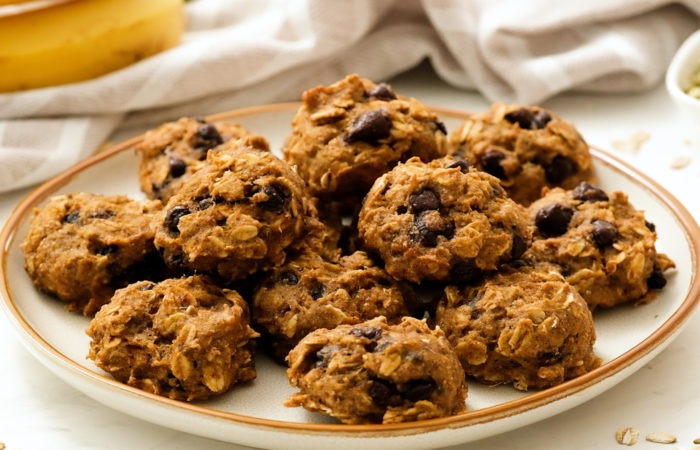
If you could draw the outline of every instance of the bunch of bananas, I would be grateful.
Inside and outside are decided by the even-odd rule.
[[[183,0],[58,0],[37,2],[29,0],[0,0],[0,92],[16,91],[70,83],[89,79],[121,68],[178,44],[184,28]]]

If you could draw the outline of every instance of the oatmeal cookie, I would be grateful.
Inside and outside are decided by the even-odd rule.
[[[329,414],[348,424],[385,423],[396,423],[428,419],[452,415],[464,411],[467,392],[464,373],[454,352],[441,330],[432,330],[422,321],[406,316],[399,325],[388,325],[383,317],[355,325],[343,325],[331,330],[319,329],[306,336],[289,354],[287,375],[291,384],[301,391],[286,399],[285,406],[302,406],[311,411]]]
[[[541,199],[531,205],[529,211],[537,227],[533,244],[523,257],[530,261],[554,264],[571,284],[579,291],[591,309],[598,307],[610,307],[627,301],[651,301],[650,289],[660,289],[667,283],[663,271],[676,265],[666,256],[656,252],[655,245],[656,237],[655,226],[645,220],[643,211],[635,210],[624,193],[616,191],[609,194],[587,182],[583,182],[570,192],[559,188],[552,189]]]
[[[202,119],[184,118],[164,124],[157,128],[146,132],[142,140],[135,149],[140,158],[139,177],[142,191],[151,199],[159,199],[164,203],[181,188],[187,178],[201,167],[209,150],[231,139],[247,138],[250,144],[262,150],[268,150],[268,145],[264,138],[253,135],[238,124],[225,122],[210,123]]]
[[[157,277],[162,266],[153,246],[155,217],[161,206],[157,201],[136,201],[120,195],[101,195],[85,193],[75,193],[52,197],[44,207],[35,210],[28,232],[21,246],[25,259],[25,267],[31,279],[38,288],[53,295],[66,302],[69,310],[82,312],[86,316],[92,316],[102,304],[107,303],[117,288],[125,286],[130,282]]]
[[[105,305],[92,320],[86,332],[91,338],[89,358],[119,381],[152,393],[180,400],[202,399],[225,392],[236,383],[250,380],[256,377],[253,356],[254,339],[259,335],[250,327],[247,304],[235,291],[217,288],[213,281],[203,276],[193,276],[187,278],[169,279],[156,284],[147,281],[135,283],[117,291],[109,304]]]
[[[573,125],[550,111],[538,107],[495,103],[487,112],[473,115],[461,126],[452,133],[450,141],[457,154],[465,158],[475,167],[499,178],[510,196],[517,202],[527,205],[539,198],[543,187],[561,186],[567,189],[575,187],[580,181],[590,179],[592,170],[591,157],[586,143]]]
[[[566,282],[558,272],[544,268],[525,267],[515,270],[508,270],[489,277],[480,285],[471,287],[451,285],[445,288],[443,300],[438,304],[436,320],[455,350],[466,373],[488,384],[512,383],[519,390],[550,387],[594,369],[601,363],[593,352],[595,333],[592,316],[585,302],[574,288]]]
[[[387,83],[375,84],[354,74],[330,86],[320,86],[304,92],[302,96],[303,104],[292,122],[293,130],[284,147],[284,159],[292,165],[307,183],[313,195],[326,199],[338,200],[350,196],[363,196],[378,176],[390,169],[399,162],[415,156],[427,161],[444,156],[447,152],[446,130],[436,115],[430,112],[415,99],[399,96]]]
[[[166,263],[175,270],[196,271],[218,276],[225,281],[238,279],[261,270],[266,270],[284,263],[288,248],[302,236],[315,211],[304,190],[304,183],[287,164],[270,154],[247,145],[243,140],[224,143],[217,152],[210,152],[205,166],[186,180],[179,192],[171,197],[159,218],[155,242]]]
[[[315,253],[306,252],[277,268],[261,282],[253,297],[253,321],[272,338],[275,353],[281,359],[307,334],[319,328],[331,328],[343,324],[354,324],[379,316],[386,316],[391,323],[397,322],[408,313],[404,296],[408,288],[397,283],[382,269],[376,266],[364,252],[359,252],[340,258],[337,262],[325,260]]]
[[[359,234],[366,247],[378,253],[386,263],[386,270],[394,277],[415,282],[426,280],[474,282],[478,280],[483,272],[497,269],[500,263],[519,258],[529,245],[532,229],[525,209],[509,199],[495,177],[468,167],[465,161],[447,157],[425,164],[415,157],[397,166],[377,180],[365,199],[359,218]]]

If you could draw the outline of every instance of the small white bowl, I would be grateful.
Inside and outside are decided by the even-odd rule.
[[[692,34],[681,46],[674,56],[667,71],[665,80],[667,89],[672,99],[681,110],[696,124],[700,125],[700,100],[686,94],[684,90],[691,85],[690,78],[692,74],[700,65],[700,30]]]

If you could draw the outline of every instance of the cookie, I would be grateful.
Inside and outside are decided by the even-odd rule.
[[[592,170],[591,157],[586,143],[573,125],[552,112],[539,107],[495,103],[487,112],[473,115],[451,134],[450,142],[457,154],[465,158],[477,168],[498,177],[512,199],[519,203],[527,205],[541,197],[542,188],[560,186],[566,189],[574,188],[580,181],[589,180]]]
[[[146,391],[178,400],[202,399],[225,392],[236,383],[250,380],[256,377],[253,358],[253,339],[259,336],[250,328],[247,305],[235,291],[217,288],[207,277],[193,276],[188,278],[170,279],[157,283],[139,282],[117,291],[111,301],[97,313],[86,331],[92,340],[88,357],[119,381]]]
[[[550,387],[594,369],[601,363],[593,352],[595,337],[594,323],[586,303],[572,286],[568,284],[558,272],[544,268],[523,267],[517,270],[505,271],[489,277],[480,285],[471,287],[451,285],[445,288],[443,300],[437,306],[436,321],[455,350],[466,373],[488,384],[512,384],[519,390]]]
[[[480,278],[483,272],[497,269],[500,264],[520,257],[530,243],[532,229],[525,208],[509,199],[495,177],[468,167],[465,161],[447,157],[425,164],[415,157],[397,166],[376,181],[364,201],[358,224],[360,238],[368,249],[378,253],[385,262],[387,271],[396,278],[417,282],[425,280],[475,282]]]
[[[120,195],[103,195],[83,193],[53,196],[44,207],[35,210],[28,232],[21,246],[25,259],[25,267],[34,284],[41,290],[54,295],[66,302],[69,310],[82,312],[85,316],[91,316],[110,299],[116,289],[125,286],[130,282],[157,277],[162,266],[153,246],[155,217],[161,206],[157,201],[136,201]]]
[[[281,359],[307,334],[319,328],[333,328],[342,324],[354,324],[383,315],[392,323],[396,323],[404,316],[409,314],[405,298],[409,293],[408,288],[399,284],[378,266],[362,251],[340,258],[337,262],[325,260],[315,253],[307,252],[291,260],[275,270],[261,282],[253,297],[253,319],[257,329],[270,335],[276,355]]]
[[[453,350],[440,330],[432,330],[422,321],[407,317],[398,325],[388,325],[383,317],[355,325],[342,325],[331,330],[319,329],[306,336],[289,354],[287,375],[292,385],[299,388],[299,392],[288,398],[284,406],[302,406],[308,410],[331,415],[347,424],[398,423],[448,416],[464,411],[467,392],[464,373]]]
[[[430,112],[415,99],[400,96],[386,83],[377,84],[353,74],[329,86],[320,86],[304,92],[302,96],[303,103],[292,123],[293,130],[284,147],[284,159],[292,165],[307,183],[312,194],[327,200],[339,200],[349,197],[364,195],[377,177],[390,169],[399,162],[415,156],[426,162],[447,154],[447,142],[445,128],[436,115]]]
[[[247,138],[250,145],[262,150],[268,150],[268,145],[264,138],[253,135],[238,124],[226,122],[210,123],[202,119],[195,119],[184,117],[176,121],[163,124],[156,128],[145,133],[142,140],[136,145],[135,150],[140,156],[139,178],[142,191],[150,198],[160,200],[164,203],[181,188],[185,180],[203,164],[208,151],[231,139]]]
[[[315,212],[306,195],[303,182],[288,165],[271,154],[248,145],[244,140],[226,142],[215,152],[210,152],[205,165],[186,180],[179,192],[171,197],[159,218],[155,242],[167,265],[174,270],[208,273],[227,281],[243,278],[258,271],[266,270],[284,263],[288,248],[303,235],[309,216]]]
[[[655,245],[656,237],[655,226],[645,220],[644,213],[634,208],[624,193],[615,190],[609,194],[587,182],[583,182],[570,192],[559,188],[551,190],[543,198],[529,206],[529,212],[537,227],[533,243],[523,258],[534,262],[553,264],[580,293],[592,309],[599,307],[611,307],[624,302],[643,302],[651,300],[650,289],[661,289],[666,283],[664,271],[676,265],[666,256],[656,252]]]

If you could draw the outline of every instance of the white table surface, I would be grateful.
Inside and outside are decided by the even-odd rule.
[[[695,314],[675,341],[656,358],[622,383],[583,405],[541,422],[496,436],[458,447],[464,449],[498,448],[505,449],[619,448],[613,436],[618,427],[630,426],[640,429],[640,441],[634,449],[673,448],[643,441],[643,436],[653,431],[666,431],[678,436],[677,447],[683,449],[693,448],[692,440],[700,437],[700,315]],[[25,350],[4,315],[0,314],[0,440],[10,449],[142,449],[165,450],[194,448],[218,450],[243,448],[153,425],[115,411],[89,398],[56,378]],[[611,151],[656,180],[682,201],[696,219],[700,221],[700,127],[688,123],[675,108],[660,84],[651,91],[630,95],[561,95],[544,104],[575,124],[591,145],[611,150],[613,141],[626,139],[638,132],[649,132],[650,138],[636,154]],[[444,84],[432,72],[424,67],[391,81],[400,93],[419,98],[423,103],[474,111],[484,110],[489,103],[478,93],[457,90]],[[4,223],[13,208],[29,190],[0,195],[0,223]],[[679,170],[670,169],[671,161],[680,156],[691,156],[691,165]],[[139,131],[129,130],[116,133],[112,140],[121,139]]]

